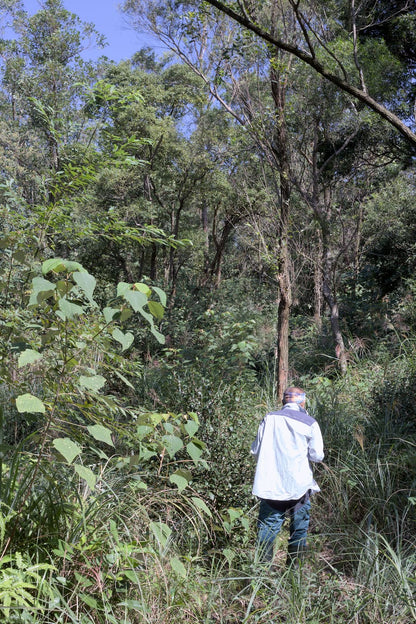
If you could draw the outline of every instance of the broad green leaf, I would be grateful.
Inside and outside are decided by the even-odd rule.
[[[60,269],[64,271],[63,260],[59,258],[53,258],[47,260],[43,262],[42,267],[42,273],[45,275],[49,272],[54,270],[59,267],[63,267]]]
[[[129,303],[135,312],[139,312],[143,313],[142,307],[147,304],[148,300],[145,294],[139,291],[128,290],[123,293],[124,299]]]
[[[174,435],[165,435],[161,437],[161,441],[165,448],[171,458],[180,450],[184,447],[182,440],[178,437]]]
[[[42,359],[42,355],[36,351],[31,349],[27,349],[21,353],[18,359],[18,367],[20,368],[28,364],[31,364],[41,359]]]
[[[71,464],[74,459],[82,452],[82,448],[78,444],[74,442],[69,438],[57,438],[53,441],[53,445],[60,454],[64,457],[68,464]]]
[[[234,522],[236,520],[241,517],[242,513],[243,512],[239,509],[233,508],[229,508],[225,511],[228,513],[230,522]]]
[[[93,473],[91,469],[82,465],[78,464],[77,463],[74,467],[79,476],[87,482],[87,484],[92,491],[95,487],[97,479],[95,474]]]
[[[58,280],[56,283],[56,288],[60,296],[63,297],[68,294],[73,290],[74,286],[75,285],[71,282],[67,280]]]
[[[162,319],[164,315],[164,309],[162,305],[158,302],[152,301],[148,301],[148,307],[152,315],[158,319]]]
[[[179,475],[174,474],[169,476],[169,481],[172,483],[177,486],[179,493],[183,491],[187,486],[188,485],[188,481],[183,477]]]
[[[68,272],[78,271],[82,271],[83,269],[82,265],[77,262],[67,260],[60,258],[53,258],[43,262],[42,267],[42,272],[45,276],[48,272],[53,271],[57,273],[65,271]]]
[[[43,402],[38,398],[28,393],[25,394],[21,395],[16,398],[16,406],[19,413],[45,413],[45,406]]]
[[[38,304],[50,297],[53,293],[56,288],[55,284],[41,277],[36,277],[32,279],[32,287],[31,294],[29,302],[29,306]]]
[[[123,282],[119,282],[117,286],[117,296],[120,297],[124,296],[124,293],[130,290],[131,290],[131,285],[127,283]]]
[[[186,447],[188,453],[195,463],[197,463],[201,456],[203,452],[203,450],[193,442],[189,442]]]
[[[75,282],[84,293],[88,299],[91,303],[95,304],[93,297],[93,293],[96,286],[96,279],[86,271],[84,272],[77,272],[73,273],[73,278]]]
[[[154,536],[159,543],[163,548],[165,547],[172,532],[172,531],[165,523],[161,522],[150,522],[150,528]]]
[[[170,564],[175,573],[182,578],[186,578],[187,576],[187,572],[185,567],[178,557],[175,556],[170,559]]]
[[[178,470],[169,477],[169,481],[175,485],[176,485],[179,491],[180,492],[181,492],[186,488],[188,484],[190,479],[186,478],[183,471]]]
[[[101,441],[109,445],[114,446],[111,436],[111,431],[107,428],[101,425],[97,425],[89,426],[87,428],[89,432],[96,440]]]
[[[106,380],[103,376],[99,375],[92,376],[80,376],[78,383],[79,386],[87,390],[91,390],[92,391],[97,392],[106,384]]]
[[[115,328],[112,333],[112,337],[122,345],[122,351],[124,351],[130,347],[134,341],[134,336],[131,332],[123,333],[119,328]]]
[[[165,336],[158,331],[153,325],[151,328],[151,332],[155,337],[160,344],[165,344]]]
[[[73,319],[77,316],[81,315],[84,311],[82,307],[69,301],[65,298],[60,299],[58,304],[60,309],[56,314],[63,320],[69,320]]]
[[[103,311],[104,316],[106,323],[111,323],[116,315],[120,313],[120,309],[119,308],[115,308],[105,307]]]
[[[120,314],[119,318],[122,323],[127,320],[133,316],[133,311],[129,308],[127,307],[123,307],[120,312]]]
[[[191,497],[191,499],[194,505],[203,512],[210,517],[212,517],[211,511],[210,511],[205,502],[201,499],[197,497]]]
[[[197,431],[199,427],[198,423],[192,420],[190,420],[185,423],[184,427],[187,433],[190,437],[194,436]]]
[[[163,290],[157,287],[153,287],[153,291],[158,295],[161,303],[165,308],[167,300],[166,294]]]
[[[148,435],[154,431],[154,428],[148,425],[138,425],[136,429],[137,433],[138,439],[141,440]]]
[[[135,289],[143,293],[148,297],[151,295],[151,289],[146,284],[142,283],[135,283],[134,286]]]
[[[168,421],[170,417],[169,413],[160,413],[154,412],[146,415],[151,420],[152,424],[156,425],[163,421]]]
[[[140,459],[144,462],[146,462],[151,458],[156,456],[157,454],[156,452],[150,449],[146,446],[141,446],[140,448],[139,455]]]

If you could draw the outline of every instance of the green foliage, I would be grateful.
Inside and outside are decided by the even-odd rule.
[[[3,42],[0,142],[2,220],[0,246],[0,596],[6,620],[17,623],[132,624],[139,622],[306,622],[414,622],[415,473],[414,222],[413,163],[401,146],[374,118],[282,54],[269,64],[267,47],[224,19],[212,21],[212,8],[175,2],[127,3],[133,13],[140,5],[157,28],[167,19],[181,32],[192,60],[201,42],[200,70],[210,72],[210,88],[228,101],[241,125],[209,102],[207,84],[186,65],[142,50],[130,61],[93,67],[78,58],[84,36],[95,33],[65,11],[58,0],[49,0],[34,18],[15,12],[18,42]],[[315,471],[322,493],[313,498],[309,556],[298,571],[286,570],[283,562],[287,525],[280,536],[274,570],[255,566],[257,502],[250,497],[254,463],[248,451],[265,410],[277,406],[275,352],[280,262],[278,207],[282,180],[270,157],[277,157],[275,141],[281,122],[269,81],[270,67],[287,81],[285,119],[291,151],[289,236],[293,303],[289,339],[291,383],[306,387],[309,409],[322,426],[326,459]],[[319,2],[304,8],[316,29],[322,17],[326,32],[320,43],[307,28],[320,57],[333,71],[358,83],[358,63],[370,92],[400,111],[408,110],[413,15],[406,12],[389,23],[394,29],[371,31],[361,12],[357,59],[353,59],[349,2]],[[348,363],[347,375],[339,379],[327,311],[315,308],[322,261],[329,261],[331,286],[339,302]],[[270,6],[242,3],[266,26]],[[282,37],[291,20],[275,21]],[[389,18],[388,2],[373,9]]]

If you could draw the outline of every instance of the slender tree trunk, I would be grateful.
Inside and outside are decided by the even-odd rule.
[[[322,305],[323,285],[322,262],[322,237],[319,228],[317,231],[317,246],[314,265],[314,322],[316,327],[320,331],[322,327]]]
[[[150,267],[149,276],[152,280],[156,280],[157,274],[157,245],[153,243],[151,247]]]
[[[221,273],[223,257],[226,245],[231,233],[233,230],[235,225],[232,219],[226,218],[220,237],[213,235],[214,244],[215,244],[216,251],[209,270],[210,274],[216,288],[218,288],[221,282]]]
[[[330,318],[331,328],[335,344],[335,353],[338,360],[339,368],[342,375],[346,374],[347,370],[347,360],[345,347],[339,321],[339,308],[336,296],[336,291],[332,284],[332,277],[331,262],[328,248],[324,241],[323,277],[323,293],[325,301],[328,306],[330,313]]]
[[[316,264],[314,279],[315,293],[315,320],[317,316],[317,304],[319,304],[319,314],[321,309],[322,295],[330,313],[331,329],[335,345],[335,352],[340,370],[343,375],[347,372],[347,360],[345,347],[339,321],[339,308],[336,295],[336,289],[333,278],[333,271],[330,246],[330,227],[328,221],[328,214],[330,214],[331,197],[325,193],[321,204],[320,181],[317,158],[318,152],[318,126],[316,121],[314,132],[314,143],[312,159],[312,207],[320,228],[318,232],[318,244],[320,255]],[[321,326],[321,319],[319,318],[319,326]]]
[[[270,72],[271,86],[275,107],[276,126],[273,141],[273,150],[280,177],[280,209],[278,231],[279,250],[278,267],[279,296],[277,330],[277,396],[280,401],[283,397],[283,393],[288,384],[289,372],[289,325],[292,300],[292,288],[290,276],[290,254],[288,245],[289,235],[289,223],[291,190],[290,175],[290,162],[288,138],[285,116],[285,98],[286,84],[284,79],[275,68],[278,64],[279,58],[277,64],[272,63]]]

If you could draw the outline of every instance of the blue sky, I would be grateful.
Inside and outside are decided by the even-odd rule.
[[[145,33],[138,33],[131,28],[122,14],[118,9],[121,0],[63,0],[64,8],[75,14],[83,21],[94,23],[97,31],[106,37],[108,44],[104,49],[90,48],[82,55],[86,58],[95,59],[103,54],[115,61],[130,58],[138,49],[149,45],[154,47],[157,54],[162,51],[159,42]],[[41,2],[37,0],[23,0],[24,8],[31,14],[36,13],[41,7]]]

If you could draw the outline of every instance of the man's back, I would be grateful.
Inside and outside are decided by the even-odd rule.
[[[307,412],[296,404],[289,403],[280,410],[268,413],[260,424],[257,437],[251,448],[251,452],[257,459],[257,465],[253,488],[253,493],[260,498],[283,501],[300,499],[308,490],[319,491],[319,487],[314,481],[309,461],[321,461],[323,457],[323,445],[322,438],[318,424]]]

